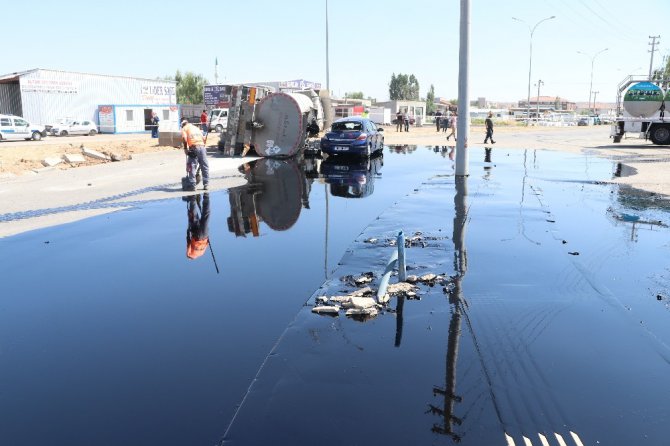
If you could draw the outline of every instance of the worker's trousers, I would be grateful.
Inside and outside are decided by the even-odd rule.
[[[205,146],[196,146],[193,148],[189,149],[189,154],[187,157],[186,167],[189,184],[195,187],[196,185],[196,173],[198,165],[200,165],[202,175],[203,185],[208,185],[209,181],[209,167],[207,158],[207,154]]]

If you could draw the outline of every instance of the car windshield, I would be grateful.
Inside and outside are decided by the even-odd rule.
[[[332,131],[337,131],[341,132],[350,131],[362,131],[363,127],[361,122],[352,121],[350,122],[337,122],[332,125]]]

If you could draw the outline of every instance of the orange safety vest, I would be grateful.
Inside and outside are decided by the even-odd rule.
[[[203,255],[207,248],[209,242],[208,238],[202,240],[192,239],[190,240],[187,246],[187,257],[190,259],[195,259]]]
[[[204,146],[204,142],[203,135],[200,129],[193,125],[189,123],[182,129],[182,135],[183,139],[187,144],[188,148],[192,148],[196,146]]]

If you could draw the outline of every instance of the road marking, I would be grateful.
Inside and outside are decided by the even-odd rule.
[[[560,434],[556,433],[554,433],[558,442],[559,442],[560,446],[567,446],[567,445],[563,439],[563,438]]]
[[[532,443],[530,439],[524,436],[522,437],[524,442],[525,446],[532,446]]]
[[[584,446],[579,436],[575,433],[571,431],[570,432],[570,433],[577,446]]]
[[[515,443],[512,437],[511,437],[506,433],[505,432],[505,436],[507,443],[508,446],[515,446]]]
[[[550,446],[549,443],[546,438],[543,434],[539,433],[539,437],[542,444],[542,446]]]

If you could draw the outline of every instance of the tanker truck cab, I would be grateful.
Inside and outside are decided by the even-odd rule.
[[[218,108],[210,111],[209,116],[209,131],[215,131],[220,133],[227,128],[229,108]]]
[[[11,115],[0,115],[0,140],[19,140],[23,139],[27,140],[31,139],[37,141],[42,139],[42,137],[46,136],[46,131],[44,126],[32,124],[20,117]]]

